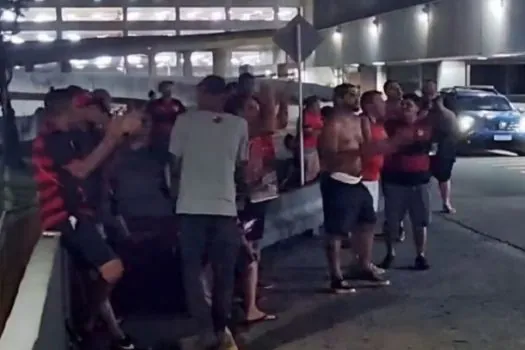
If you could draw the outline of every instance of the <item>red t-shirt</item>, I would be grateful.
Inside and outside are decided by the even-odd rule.
[[[304,123],[305,127],[309,127],[315,131],[321,130],[323,126],[323,120],[321,114],[309,113],[305,113],[304,118]],[[317,148],[317,135],[304,136],[304,148]]]
[[[384,157],[381,153],[368,158],[363,161],[363,169],[362,173],[364,181],[377,181],[380,179],[380,175],[383,165],[384,161]],[[379,122],[371,122],[370,125],[371,137],[371,141],[375,142],[380,141],[387,139],[387,134],[383,124]]]

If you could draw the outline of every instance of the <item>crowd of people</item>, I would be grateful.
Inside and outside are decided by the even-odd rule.
[[[298,138],[290,134],[284,137],[284,145],[291,155],[291,161],[281,168],[276,161],[275,133],[288,127],[288,94],[257,80],[246,72],[233,84],[218,76],[207,76],[197,86],[196,108],[188,108],[172,96],[173,83],[166,81],[159,85],[159,99],[151,90],[147,101],[130,104],[124,109],[112,110],[110,94],[103,90],[88,91],[76,86],[52,90],[45,96],[42,124],[33,145],[33,162],[39,197],[42,226],[45,231],[57,232],[81,276],[87,297],[84,316],[71,332],[76,343],[85,344],[101,319],[106,324],[114,349],[128,350],[141,349],[124,332],[111,306],[111,293],[124,273],[124,264],[115,252],[115,242],[132,235],[131,222],[170,231],[180,257],[187,307],[195,328],[194,336],[182,339],[183,349],[206,349],[210,346],[225,350],[237,350],[231,316],[234,300],[239,300],[244,318],[236,321],[248,325],[275,320],[277,316],[263,311],[258,304],[260,259],[259,243],[264,234],[266,207],[284,190],[300,184],[300,164],[304,164],[306,183],[319,180],[322,195],[327,259],[331,279],[330,288],[334,293],[355,292],[354,280],[383,286],[390,284],[384,273],[392,266],[395,257],[394,242],[404,238],[402,223],[406,213],[410,217],[416,250],[415,268],[422,270],[430,268],[425,254],[427,229],[430,221],[429,184],[432,174],[438,179],[443,197],[443,210],[454,212],[450,200],[450,176],[454,159],[455,117],[442,104],[434,82],[426,82],[423,97],[413,94],[403,94],[397,81],[389,81],[383,86],[387,101],[379,91],[361,91],[351,84],[338,85],[333,92],[333,107],[321,107],[321,100],[313,95],[304,101],[304,122],[296,127],[303,130],[304,162],[300,158]],[[381,191],[384,198],[386,256],[377,267],[372,261],[372,251]],[[343,274],[340,257],[342,246],[348,242],[354,259],[348,274]]]

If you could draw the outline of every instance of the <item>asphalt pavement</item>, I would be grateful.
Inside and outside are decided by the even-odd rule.
[[[399,245],[397,265],[389,274],[392,286],[376,289],[362,289],[352,295],[332,295],[327,292],[327,276],[321,241],[317,238],[303,238],[285,246],[274,248],[266,254],[267,269],[266,276],[276,284],[275,289],[265,292],[264,308],[278,314],[279,320],[258,325],[243,334],[244,348],[250,350],[362,350],[447,350],[480,349],[509,350],[525,348],[525,297],[522,292],[525,288],[525,233],[521,224],[525,216],[525,158],[501,156],[461,158],[456,165],[454,179],[454,203],[459,212],[455,215],[435,214],[430,229],[428,257],[432,266],[429,271],[419,272],[409,269],[413,262],[414,252],[410,239]],[[145,344],[172,344],[184,331],[185,319],[127,319],[126,327]],[[380,260],[384,251],[382,242],[378,241],[375,248],[376,260]],[[440,208],[438,197],[434,195],[433,206],[436,210]]]

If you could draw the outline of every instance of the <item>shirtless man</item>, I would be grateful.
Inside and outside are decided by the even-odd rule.
[[[360,118],[355,112],[355,107],[345,102],[354,100],[346,96],[353,93],[347,84],[334,88],[334,98],[335,108],[333,117],[326,121],[318,141],[319,152],[325,172],[321,180],[321,188],[326,231],[327,235],[326,250],[331,279],[330,287],[334,293],[342,293],[355,291],[345,282],[342,274],[340,258],[341,242],[348,237],[349,231],[355,236],[355,243],[354,252],[358,257],[358,267],[353,270],[349,279],[373,282],[382,285],[388,285],[389,281],[383,278],[372,266],[372,249],[374,236],[373,231],[376,221],[376,216],[372,197],[362,181],[362,158],[374,155],[393,152],[401,145],[409,142],[413,134],[401,131],[391,139],[371,142],[369,121],[365,118]]]

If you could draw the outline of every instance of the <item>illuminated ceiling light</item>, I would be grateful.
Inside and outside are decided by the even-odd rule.
[[[380,32],[380,24],[378,19],[376,18],[375,18],[371,21],[370,25],[369,30],[371,36],[378,36]]]
[[[489,5],[489,9],[492,14],[496,17],[500,18],[504,15],[505,9],[505,4],[504,0],[490,0]]]
[[[40,14],[36,16],[33,21],[37,23],[51,22],[55,20],[54,19],[52,16],[43,14]]]
[[[54,39],[50,35],[42,33],[41,33],[37,35],[37,40],[41,42],[52,42]]]
[[[211,14],[211,17],[212,21],[218,21],[223,19],[223,13],[221,12],[216,11]]]
[[[162,11],[155,14],[156,21],[157,20],[159,21],[166,20],[169,18],[170,12],[168,11]]]
[[[340,30],[341,29],[337,29],[337,30],[333,32],[332,37],[332,38],[335,42],[339,42],[338,43],[342,41],[342,34]]]
[[[265,70],[265,76],[269,77],[270,76],[272,75],[272,71],[270,70]]]
[[[141,64],[142,60],[141,56],[139,55],[128,55],[126,58],[128,63],[133,65],[137,65]]]
[[[350,67],[355,68],[359,68],[360,66],[360,64],[356,63],[352,63],[354,64],[350,64]]]
[[[487,60],[488,58],[483,56],[479,56],[474,59],[478,60]]]
[[[76,59],[71,59],[69,62],[72,66],[78,69],[83,69],[89,62],[88,60]]]
[[[384,66],[385,64],[385,62],[379,61],[375,62],[373,62],[373,65],[376,66]]]
[[[105,14],[101,13],[93,13],[90,17],[94,20],[99,20],[97,21],[104,20],[106,18]]]
[[[129,12],[127,15],[127,19],[131,21],[135,21],[139,19],[140,18],[140,14],[137,12]]]
[[[187,13],[187,15],[186,15],[188,19],[192,20],[196,19],[198,15],[201,12],[199,11],[195,11]]]
[[[431,16],[430,15],[430,7],[427,3],[427,5],[423,6],[420,12],[418,12],[418,19],[422,24],[427,25],[430,23]]]
[[[14,44],[19,45],[17,44],[22,44],[26,41],[22,38],[17,36],[12,36],[10,39],[10,41]]]
[[[94,64],[100,69],[106,68],[111,64],[112,60],[113,59],[109,56],[99,56],[101,57],[97,57],[94,61]]]
[[[74,33],[70,33],[66,35],[66,39],[73,42],[77,42],[81,40],[81,36],[78,34]]]
[[[2,12],[2,18],[1,16],[2,21],[7,22],[14,22],[16,19],[16,15],[14,11],[8,10],[6,10]]]

